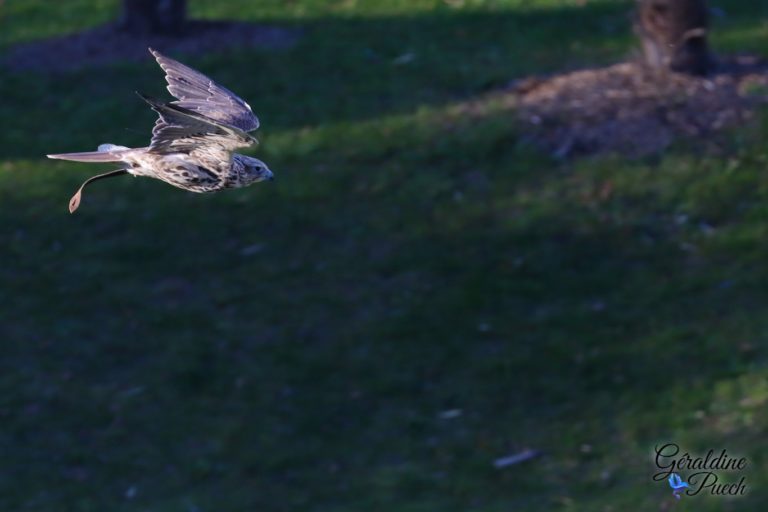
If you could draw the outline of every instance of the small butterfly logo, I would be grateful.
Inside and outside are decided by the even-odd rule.
[[[686,482],[682,480],[680,476],[676,473],[672,473],[669,477],[668,481],[670,486],[673,490],[672,492],[676,499],[680,500],[680,493],[686,488],[690,488],[690,485]]]

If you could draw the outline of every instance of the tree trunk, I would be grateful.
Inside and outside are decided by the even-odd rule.
[[[187,0],[122,0],[122,12],[119,24],[120,29],[133,33],[146,34],[151,33],[173,35],[179,35],[183,30],[186,24]]]
[[[705,74],[712,68],[713,64],[708,45],[709,13],[706,0],[638,0],[635,30],[641,39],[645,61],[651,68],[701,75]]]

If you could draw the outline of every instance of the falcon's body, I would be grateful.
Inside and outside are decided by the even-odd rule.
[[[203,148],[188,154],[183,153],[157,154],[146,148],[111,151],[125,164],[125,171],[131,175],[155,178],[182,189],[200,193],[217,191],[223,189],[244,187],[258,180],[261,176],[253,173],[254,159],[238,154],[233,154],[231,160],[220,160],[217,154],[210,154]],[[264,175],[269,174],[267,168],[263,165]],[[264,179],[271,177],[267,175]]]
[[[259,122],[248,104],[231,92],[193,69],[150,50],[166,73],[168,89],[178,100],[170,103],[162,103],[141,95],[160,116],[154,127],[151,145],[143,148],[130,148],[104,143],[94,152],[47,155],[51,158],[87,162],[121,162],[120,169],[90,178],[82,185],[70,202],[71,213],[78,207],[82,190],[87,184],[98,179],[126,174],[156,178],[176,187],[195,192],[212,192],[229,188],[239,188],[274,177],[272,172],[258,159],[234,153],[235,149],[247,147],[257,143],[256,139],[247,133],[259,128]]]

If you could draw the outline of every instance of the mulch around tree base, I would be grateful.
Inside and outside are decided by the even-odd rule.
[[[108,24],[78,33],[20,44],[10,48],[4,57],[0,58],[0,65],[12,71],[61,72],[108,64],[117,61],[145,61],[147,57],[147,48],[152,47],[167,53],[193,55],[230,49],[255,48],[278,49],[290,47],[296,43],[301,35],[299,30],[242,22],[220,21],[190,21],[178,36],[154,35],[138,35],[119,30],[116,24]]]
[[[757,108],[768,103],[768,63],[756,57],[743,56],[721,61],[716,71],[705,78],[672,73],[661,74],[634,62],[626,62],[602,68],[584,70],[542,78],[529,78],[513,82],[505,99],[510,102],[530,141],[559,158],[596,153],[616,153],[636,157],[645,156],[661,152],[675,140],[683,138],[702,140],[717,145],[718,134],[727,129],[741,125],[753,118]]]

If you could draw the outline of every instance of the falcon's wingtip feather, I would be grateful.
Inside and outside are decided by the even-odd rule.
[[[150,47],[147,48],[156,61],[159,66],[165,71],[168,59],[168,58],[158,51]]]
[[[136,94],[143,100],[147,103],[154,108],[155,107],[165,105],[160,100],[153,98],[145,94],[140,91],[135,91]]]

